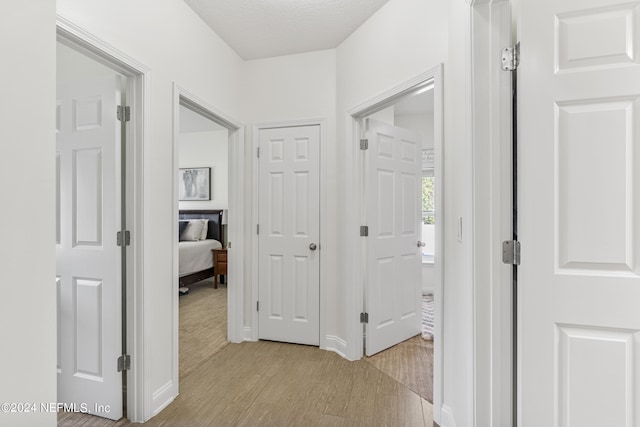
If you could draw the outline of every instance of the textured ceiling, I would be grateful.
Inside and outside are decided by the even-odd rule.
[[[244,59],[249,60],[335,48],[364,22],[389,0],[184,0],[188,5],[223,39]]]

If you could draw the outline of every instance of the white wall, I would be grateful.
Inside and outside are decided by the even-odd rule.
[[[244,116],[248,123],[266,123],[324,117],[332,120],[335,113],[335,50],[326,50],[300,54],[248,61],[243,64],[242,73],[241,97]]]
[[[430,263],[423,263],[422,270],[422,294],[433,294],[435,286],[435,271],[434,264]]]
[[[1,153],[0,158],[0,196],[3,208],[0,212],[0,231],[3,243],[0,247],[0,283],[2,287],[0,302],[0,340],[3,349],[0,353],[0,364],[3,368],[0,383],[0,402],[32,402],[41,403],[56,402],[56,352],[55,231],[55,87],[55,3],[49,0],[11,0],[3,2],[0,17],[0,50],[3,56],[3,65],[0,69],[0,76],[3,86],[0,98],[0,116],[3,124],[0,128]],[[56,414],[39,412],[24,415],[0,411],[0,426],[56,426]],[[50,242],[38,246],[37,242]]]
[[[425,149],[434,147],[434,117],[433,113],[421,113],[417,114],[395,115],[395,124],[398,126],[416,131],[420,134],[422,141],[422,148]]]
[[[211,167],[211,201],[179,201],[179,209],[228,209],[228,161],[228,130],[205,132],[179,133],[179,168]]]
[[[327,206],[327,239],[322,247],[323,272],[327,273],[326,282],[328,286],[323,291],[329,311],[326,335],[335,335],[336,326],[335,321],[336,292],[337,280],[335,276],[336,252],[336,207],[337,201],[336,192],[335,92],[336,88],[335,61],[335,49],[257,60],[247,61],[242,68],[242,78],[241,97],[244,116],[249,124],[262,124],[311,119],[326,119],[326,164],[320,167],[326,169],[327,179],[321,183],[328,195]],[[248,285],[244,296],[245,308],[245,327],[250,327],[255,313],[252,291]],[[246,170],[250,172],[253,167],[254,155],[252,130],[248,128],[247,137],[246,152],[251,153],[247,158]],[[246,176],[245,202],[248,209],[252,205],[253,195],[249,187],[255,177],[249,172]],[[247,247],[251,246],[254,230],[252,226],[246,233],[248,240]],[[251,263],[248,261],[246,271],[247,283],[251,283]]]
[[[393,105],[388,107],[367,116],[369,118],[385,123],[389,124],[394,125],[396,124],[395,119],[395,108]]]
[[[57,0],[58,13],[151,69],[150,105],[146,105],[149,117],[144,158],[144,281],[145,363],[146,383],[142,387],[145,394],[145,417],[149,418],[178,393],[172,377],[173,354],[172,347],[172,305],[175,291],[172,279],[172,232],[175,205],[171,190],[176,180],[173,171],[173,86],[174,82],[232,117],[239,117],[238,77],[242,60],[181,0],[140,0],[133,2],[126,0]],[[56,39],[52,32],[49,37]]]
[[[56,45],[56,81],[58,84],[62,83],[83,81],[88,79],[92,80],[99,76],[110,77],[119,74],[111,69],[65,45],[59,42]]]

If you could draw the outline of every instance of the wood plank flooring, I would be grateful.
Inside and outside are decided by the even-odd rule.
[[[218,289],[214,289],[213,277],[199,282],[189,287],[189,294],[180,297],[179,304],[179,376],[181,381],[194,371],[201,362],[212,356],[227,344],[227,291],[226,284],[219,284]]]
[[[428,401],[433,403],[433,341],[426,341],[419,335],[366,359],[365,360],[372,364]]]
[[[407,364],[388,362],[389,355],[383,355],[374,361],[365,359],[353,362],[348,361],[336,354],[313,347],[264,341],[223,345],[198,361],[195,353],[201,350],[200,346],[208,346],[208,339],[200,335],[202,327],[208,328],[212,325],[194,326],[201,320],[201,316],[187,316],[186,306],[196,307],[201,304],[206,312],[211,303],[196,302],[196,290],[194,285],[187,297],[181,297],[180,376],[180,394],[165,410],[143,425],[163,427],[176,426],[426,426],[432,427],[432,405],[418,394],[377,367],[401,366]],[[59,414],[58,426],[111,427],[134,426],[126,420],[115,422],[80,414]],[[205,299],[202,291],[198,299]],[[192,332],[199,337],[189,337]],[[226,336],[226,325],[222,336]]]
[[[230,344],[199,366],[197,375],[189,375],[181,384],[181,394],[172,404],[145,425],[162,427],[167,426],[415,426],[431,426],[430,410],[431,404],[366,361],[350,362],[335,354],[311,347],[262,341],[254,343]]]

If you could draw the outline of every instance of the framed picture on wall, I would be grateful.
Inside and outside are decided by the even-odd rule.
[[[201,168],[183,168],[179,169],[179,201],[206,201],[211,200],[211,168],[207,167],[203,167]]]

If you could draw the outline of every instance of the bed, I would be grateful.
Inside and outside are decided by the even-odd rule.
[[[179,215],[179,287],[184,287],[204,279],[214,276],[212,249],[223,247],[224,237],[222,223],[222,210],[180,210]],[[189,223],[198,220],[206,225],[206,237],[202,234],[197,232],[199,225],[195,224],[189,225]]]

